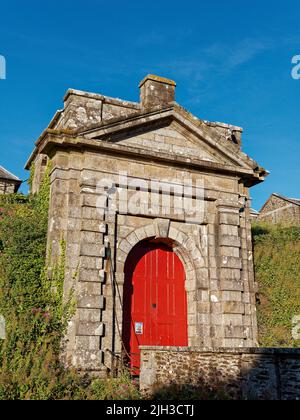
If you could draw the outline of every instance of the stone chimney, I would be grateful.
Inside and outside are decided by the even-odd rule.
[[[141,98],[141,102],[142,108],[146,109],[150,109],[154,107],[158,107],[165,108],[169,106],[174,102],[175,98],[175,93],[176,83],[172,80],[161,77],[154,75],[147,75],[140,84]]]

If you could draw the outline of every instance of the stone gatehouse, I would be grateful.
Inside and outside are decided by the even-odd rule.
[[[183,346],[224,348],[257,346],[257,328],[251,234],[249,188],[263,181],[267,172],[241,150],[242,128],[228,124],[208,122],[195,117],[175,102],[175,82],[150,74],[140,83],[141,101],[135,103],[70,89],[65,96],[63,110],[57,112],[47,129],[42,133],[27,164],[27,168],[35,164],[33,192],[37,191],[48,159],[52,160],[50,210],[48,238],[53,260],[59,255],[61,237],[66,240],[65,294],[75,288],[77,311],[68,329],[66,351],[67,362],[78,368],[105,374],[112,368],[114,358],[123,352],[131,358],[132,366],[139,368],[139,346]]]

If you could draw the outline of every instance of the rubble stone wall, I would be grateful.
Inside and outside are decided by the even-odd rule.
[[[198,390],[200,396],[208,390],[213,391],[226,398],[247,399],[295,400],[300,398],[300,349],[255,349],[251,348],[221,349],[168,348],[143,347],[141,353],[141,390],[147,394],[154,395],[162,389],[166,390],[174,385],[185,386]]]

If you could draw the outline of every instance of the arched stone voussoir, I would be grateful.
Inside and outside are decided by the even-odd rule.
[[[130,233],[130,234],[126,236],[125,240],[127,240],[131,246],[132,247],[133,247],[139,243],[140,241],[136,234],[134,230]]]
[[[118,249],[124,249],[124,247],[128,247],[128,244],[130,244],[130,249],[128,249],[128,255],[132,249],[139,243],[144,240],[149,239],[155,237],[156,230],[155,229],[154,224],[149,224],[144,227],[140,227],[137,229],[133,229],[125,238],[121,240],[118,246]]]
[[[196,269],[199,265],[200,261],[205,268],[205,260],[195,241],[190,237],[170,224],[168,231],[169,236],[162,239],[170,239],[175,243],[174,251],[181,260],[185,268],[187,275],[187,279],[189,280],[197,277]],[[118,273],[122,265],[123,269],[127,258],[130,253],[135,246],[142,241],[156,237],[159,238],[160,229],[158,229],[158,225],[160,222],[164,232],[166,232],[166,227],[169,221],[164,221],[160,219],[155,219],[153,222],[143,227],[140,227],[132,231],[123,239],[119,242],[117,251]]]
[[[117,254],[117,262],[120,263],[125,263],[126,259],[127,259],[128,253],[123,251],[120,247],[118,247]]]

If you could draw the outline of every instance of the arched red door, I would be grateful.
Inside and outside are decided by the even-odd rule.
[[[156,346],[188,346],[187,319],[187,300],[185,288],[185,274],[183,265],[178,257],[168,245],[156,243],[143,242],[134,249],[129,256],[126,264],[125,271],[123,318],[123,340],[130,357],[130,363],[133,370],[138,373],[140,365],[140,355],[139,346],[143,345]]]

